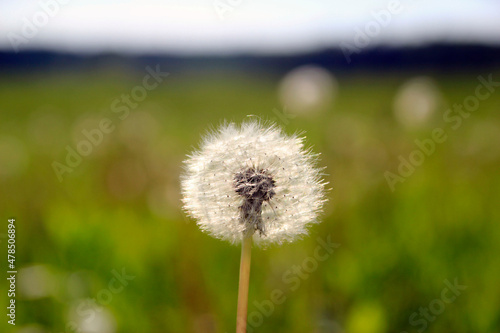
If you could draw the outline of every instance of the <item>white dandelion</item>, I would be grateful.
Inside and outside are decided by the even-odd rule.
[[[282,104],[287,106],[291,113],[303,116],[311,116],[316,114],[332,105],[338,90],[338,83],[334,76],[328,71],[322,67],[311,65],[305,65],[292,70],[280,81],[278,95]]]
[[[246,333],[249,278],[252,239],[261,244],[290,242],[306,234],[308,226],[318,222],[318,216],[325,201],[324,189],[325,184],[321,179],[321,169],[314,166],[318,155],[304,148],[304,139],[295,135],[287,137],[277,125],[265,126],[258,122],[250,121],[238,126],[233,123],[225,124],[204,139],[199,150],[192,153],[185,162],[186,171],[181,180],[184,208],[188,214],[196,220],[200,228],[215,237],[235,243],[242,242],[236,327],[237,333]]]
[[[192,153],[185,162],[186,170],[181,183],[184,208],[190,216],[196,220],[200,228],[215,237],[238,244],[246,235],[252,235],[255,242],[263,244],[290,242],[307,233],[307,227],[311,224],[318,222],[318,216],[325,201],[324,192],[325,183],[320,179],[321,169],[314,167],[317,156],[304,148],[304,138],[284,135],[280,128],[274,125],[267,127],[256,121],[243,123],[240,127],[233,123],[226,124],[205,138],[199,150]]]

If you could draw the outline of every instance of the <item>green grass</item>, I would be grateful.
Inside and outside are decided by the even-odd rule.
[[[122,121],[111,110],[112,101],[141,82],[143,73],[118,73],[98,70],[88,73],[46,73],[4,76],[0,80],[0,208],[4,220],[12,216],[17,219],[17,269],[36,264],[48,269],[53,284],[46,296],[30,299],[18,283],[17,329],[36,323],[47,332],[70,332],[71,314],[80,305],[79,320],[92,318],[85,301],[105,294],[115,270],[136,276],[104,306],[116,320],[119,332],[232,332],[235,327],[239,248],[206,236],[180,210],[179,179],[185,154],[189,153],[208,129],[226,120],[242,121],[250,114],[266,119],[275,119],[274,108],[282,110],[276,94],[278,81],[269,75],[171,75]],[[255,332],[416,332],[424,323],[410,324],[411,315],[440,298],[447,279],[468,287],[433,320],[427,320],[426,332],[492,332],[500,330],[500,283],[500,244],[500,172],[500,92],[496,92],[454,131],[442,119],[447,108],[474,93],[479,73],[433,76],[442,94],[441,104],[426,126],[407,131],[393,117],[392,100],[401,84],[413,76],[407,73],[386,75],[361,73],[338,76],[339,88],[334,102],[315,116],[293,118],[283,125],[286,132],[304,131],[315,152],[321,152],[331,190],[322,223],[313,227],[309,237],[290,245],[253,250],[249,312],[258,311],[254,303],[264,304],[275,289],[283,291],[286,300],[266,316]],[[53,161],[64,162],[66,145],[73,147],[83,138],[78,128],[94,128],[102,118],[109,118],[116,127],[76,168],[59,182],[52,167]],[[392,193],[384,177],[385,171],[397,172],[399,154],[407,158],[416,147],[413,140],[429,138],[435,127],[444,127],[448,137],[404,183],[398,183]],[[288,271],[315,253],[318,237],[327,238],[341,245],[293,290]],[[2,284],[0,292],[6,305],[6,287]]]

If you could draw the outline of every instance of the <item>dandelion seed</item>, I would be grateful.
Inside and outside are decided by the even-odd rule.
[[[238,126],[232,123],[222,125],[219,129],[205,137],[199,150],[193,152],[185,162],[186,171],[182,178],[181,184],[185,211],[196,220],[201,229],[215,237],[238,244],[246,235],[252,235],[255,242],[264,245],[274,243],[290,242],[307,233],[307,227],[312,224],[318,222],[318,215],[325,201],[324,192],[325,183],[320,179],[321,169],[315,167],[317,156],[304,148],[304,139],[296,136],[286,136],[278,126],[265,126],[258,122],[252,121]]]
[[[185,162],[186,171],[181,180],[184,208],[188,214],[196,220],[200,228],[215,237],[235,243],[242,242],[237,313],[237,333],[246,333],[249,278],[252,239],[262,244],[290,242],[307,233],[307,226],[317,222],[318,215],[325,201],[324,192],[325,183],[320,178],[321,170],[314,166],[317,156],[304,148],[303,138],[285,135],[276,125],[266,127],[257,122],[247,122],[238,127],[233,123],[226,124],[205,138],[199,150],[192,153]]]

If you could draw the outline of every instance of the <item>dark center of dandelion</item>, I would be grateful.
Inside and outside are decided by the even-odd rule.
[[[262,236],[265,232],[262,220],[262,205],[264,201],[269,201],[275,194],[275,182],[271,176],[267,171],[262,169],[249,168],[241,172],[235,174],[234,182],[235,192],[242,196],[244,199],[243,204],[239,207],[241,214],[241,222],[246,224],[246,228],[245,232],[251,232],[258,230]]]

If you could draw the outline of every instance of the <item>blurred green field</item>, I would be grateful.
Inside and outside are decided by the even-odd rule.
[[[282,118],[283,107],[277,96],[278,77],[264,73],[245,74],[241,73],[171,74],[122,120],[111,109],[112,101],[142,82],[143,72],[97,70],[84,73],[41,73],[4,75],[0,80],[0,209],[3,221],[0,233],[2,248],[6,249],[7,219],[15,216],[17,225],[17,315],[15,328],[7,325],[5,315],[1,325],[10,332],[78,332],[75,323],[81,323],[80,332],[233,332],[235,323],[240,248],[204,235],[181,211],[179,180],[184,157],[200,142],[200,136],[226,119],[240,122],[250,115],[277,122],[288,133],[305,130],[308,144],[321,154],[321,165],[325,166],[331,188],[322,223],[311,228],[310,236],[292,244],[264,249],[253,248],[249,312],[253,332],[338,332],[367,333],[394,332],[499,332],[500,324],[500,88],[454,130],[442,118],[446,110],[475,92],[479,76],[491,73],[426,74],[434,79],[440,96],[436,111],[424,125],[409,129],[400,124],[393,115],[393,100],[399,89],[415,73],[361,73],[337,75],[338,90],[332,102],[316,113]],[[83,138],[81,130],[95,128],[103,118],[110,118],[115,129],[59,183],[51,163],[65,161],[67,146],[75,147]],[[414,139],[425,140],[439,126],[449,137],[413,173],[392,192],[384,175],[386,171],[397,172],[400,155],[406,158],[416,149]],[[314,254],[319,238],[340,244],[333,253],[303,276],[292,273],[295,265],[302,265]],[[446,281],[467,286],[452,302],[444,301]],[[283,291],[285,302],[260,310],[275,289]],[[121,284],[113,280],[121,270],[134,277]],[[7,304],[7,284],[0,285],[2,304]],[[427,317],[419,311],[432,307]],[[492,78],[500,79],[499,71]]]

